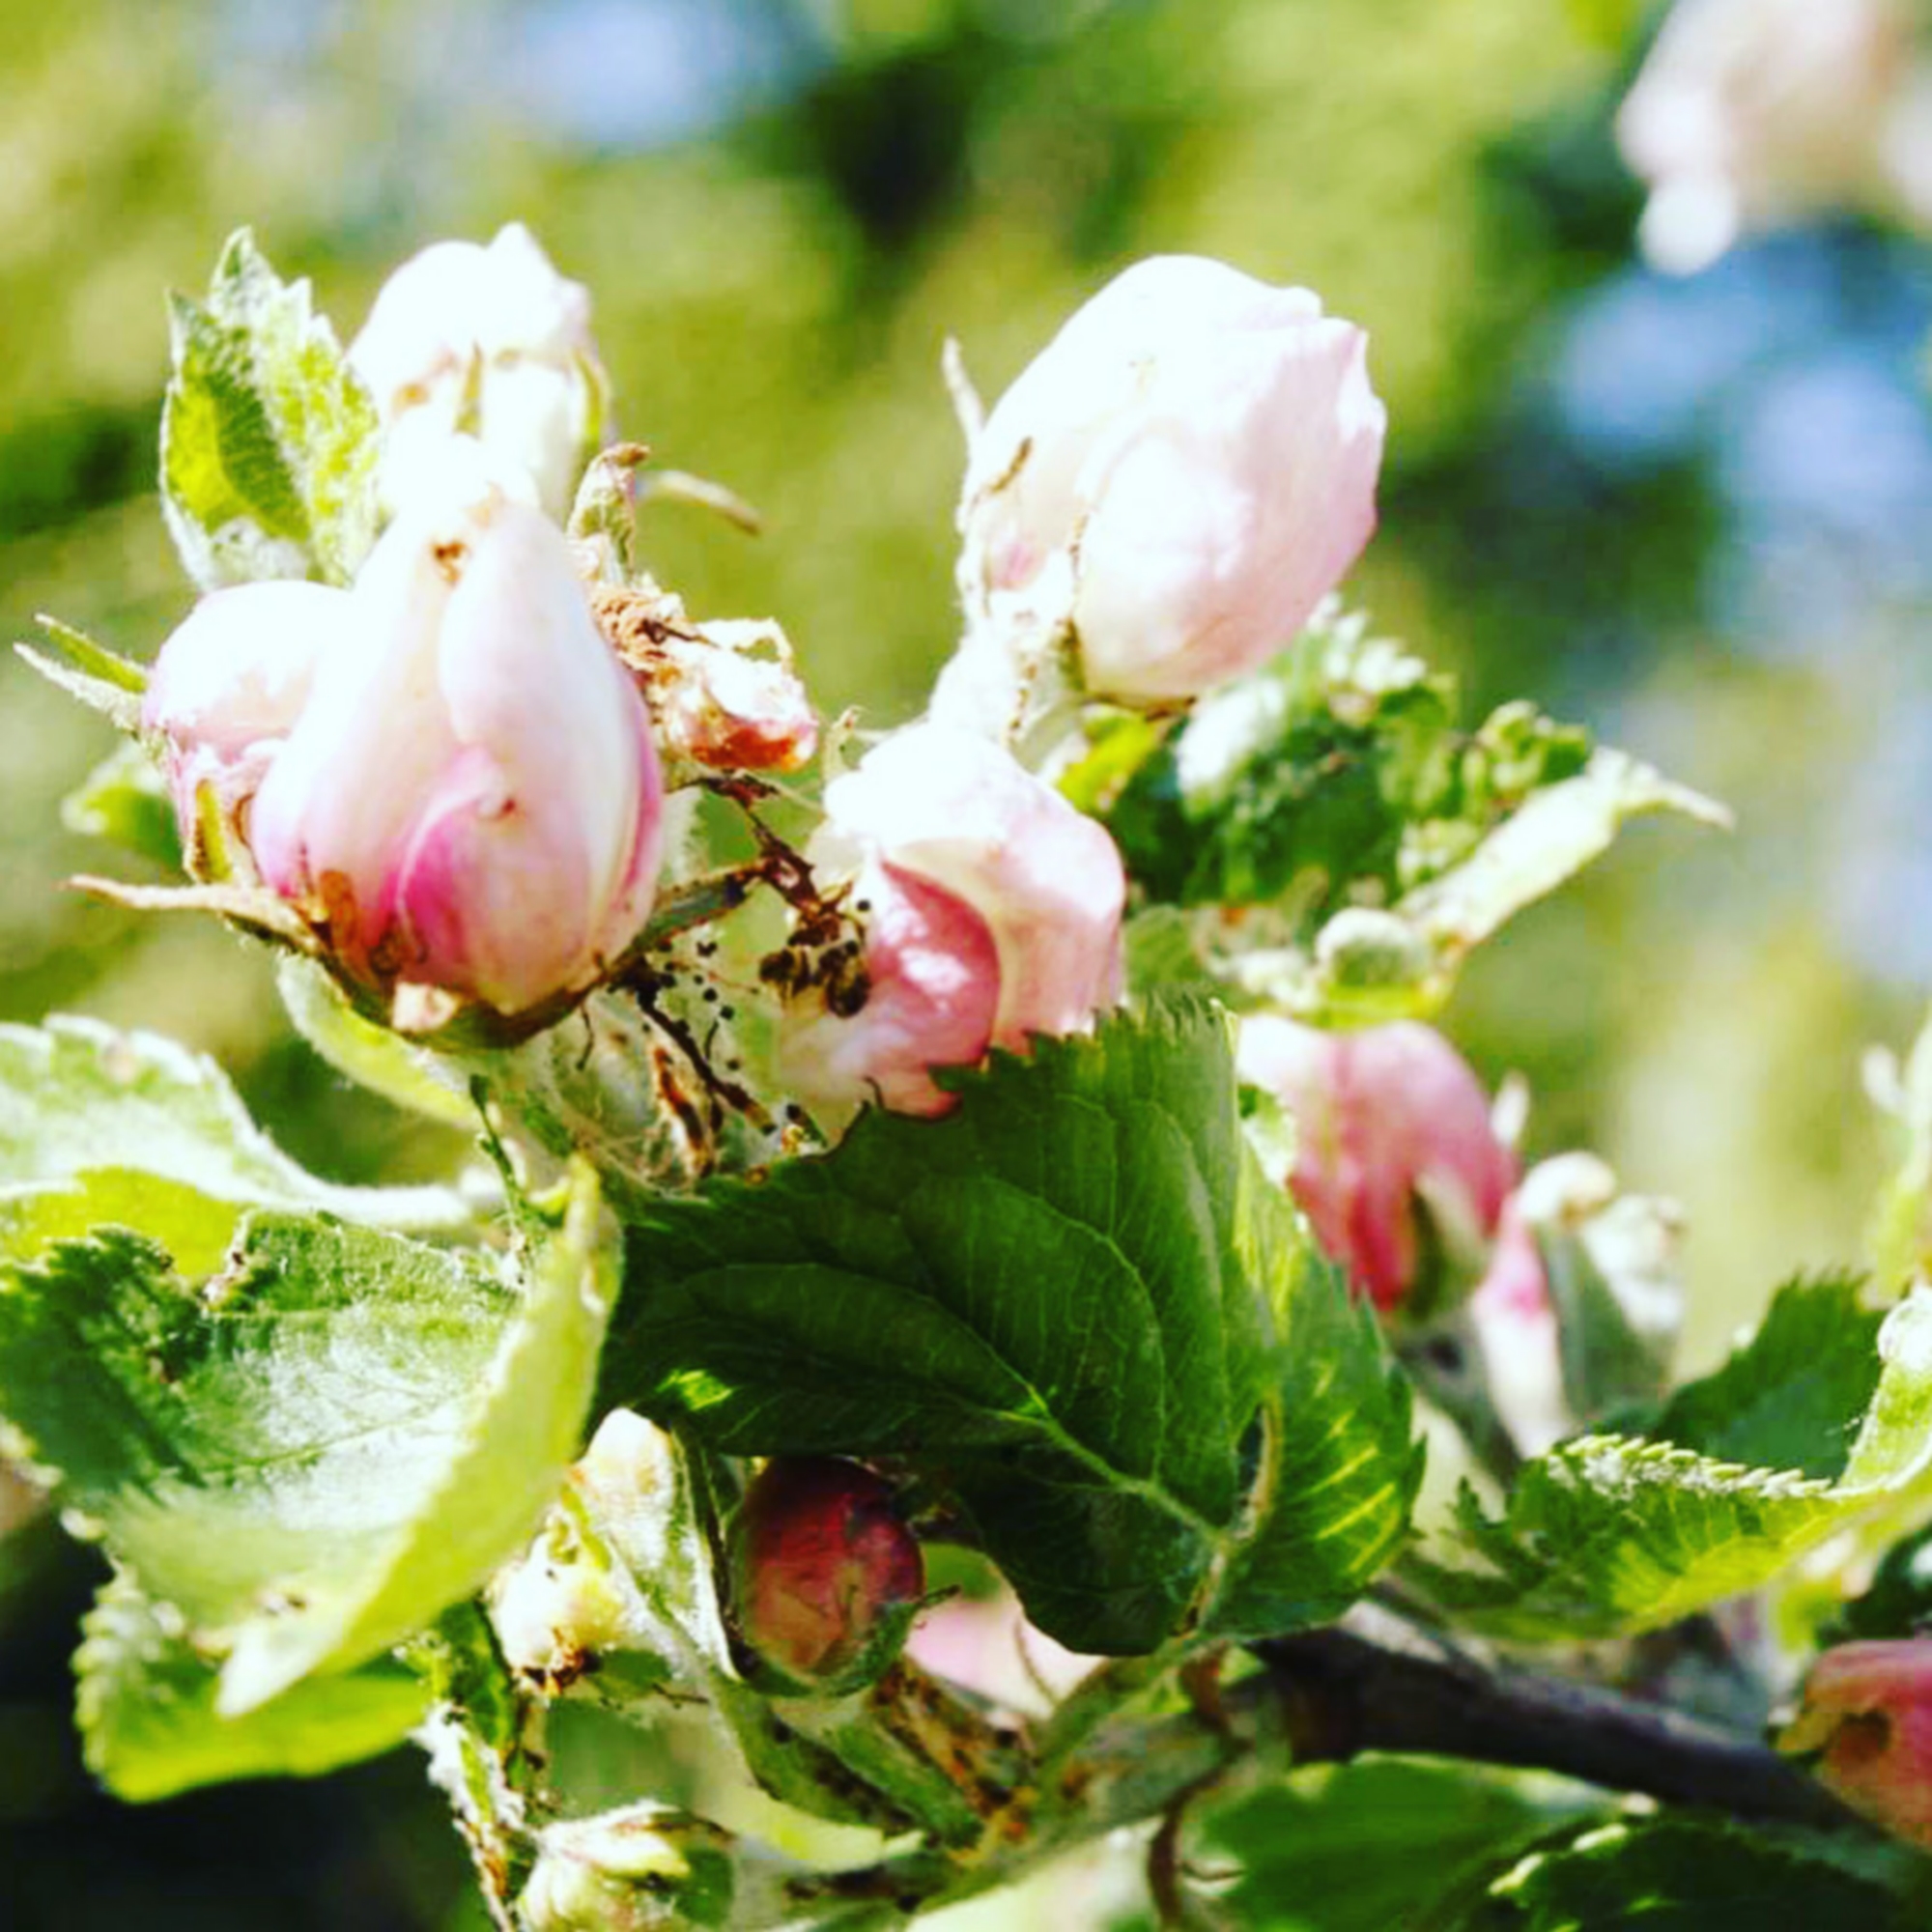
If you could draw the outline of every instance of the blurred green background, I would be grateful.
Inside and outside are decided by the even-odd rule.
[[[1528,1152],[1596,1147],[1634,1187],[1683,1201],[1694,1298],[1686,1350],[1701,1363],[1793,1268],[1855,1259],[1887,1148],[1858,1077],[1864,1046],[1908,1038],[1932,975],[1932,668],[1920,639],[1932,575],[1932,426],[1923,386],[1932,252],[1849,218],[1754,242],[1690,282],[1660,279],[1634,255],[1638,191],[1616,158],[1608,120],[1652,23],[1628,0],[76,0],[0,15],[0,613],[17,638],[43,609],[145,656],[189,607],[152,488],[167,347],[162,289],[201,289],[227,232],[246,222],[284,274],[306,274],[346,340],[386,270],[426,242],[527,221],[565,272],[590,284],[624,432],[750,497],[768,520],[756,542],[677,506],[649,513],[654,566],[701,614],[780,616],[827,709],[860,702],[876,724],[911,716],[952,640],[951,518],[962,453],[937,369],[949,332],[990,396],[1117,267],[1149,251],[1210,252],[1266,278],[1303,282],[1366,328],[1391,424],[1381,531],[1350,586],[1382,627],[1465,677],[1471,709],[1523,692],[1735,806],[1736,836],[1640,832],[1578,890],[1532,914],[1472,970],[1448,1024],[1490,1077],[1519,1067],[1534,1089]],[[311,1787],[236,1789],[133,1813],[93,1793],[71,1742],[65,1662],[93,1567],[43,1524],[0,1543],[0,1922],[12,1928],[441,1926],[469,1922],[461,1856],[407,1758]],[[110,746],[107,731],[10,660],[0,671],[0,1017],[73,1009],[159,1028],[219,1056],[285,1145],[343,1178],[435,1167],[448,1146],[343,1089],[288,1034],[265,959],[213,927],[123,914],[59,889],[103,855],[60,825],[58,800]]]

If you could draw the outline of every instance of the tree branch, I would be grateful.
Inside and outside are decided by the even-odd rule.
[[[1718,1809],[1739,1818],[1839,1829],[1859,1821],[1804,1769],[1754,1740],[1603,1689],[1479,1662],[1451,1643],[1371,1605],[1361,1605],[1341,1625],[1254,1644],[1253,1650],[1268,1666],[1263,1690],[1236,1687],[1253,1700],[1280,1702],[1296,1763],[1342,1761],[1367,1749],[1448,1757],[1494,1765],[1556,1772],[1605,1788]]]

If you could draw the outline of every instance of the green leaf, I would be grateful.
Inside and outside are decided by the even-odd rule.
[[[1516,914],[1550,893],[1607,850],[1625,824],[1638,816],[1668,811],[1715,829],[1728,829],[1732,820],[1722,807],[1620,752],[1602,747],[1579,773],[1530,797],[1458,867],[1405,895],[1396,909],[1421,931],[1443,959],[1456,963]]]
[[[75,1659],[78,1719],[88,1766],[115,1795],[131,1802],[152,1801],[213,1782],[263,1776],[313,1776],[372,1756],[404,1741],[428,1712],[429,1690],[414,1671],[384,1658],[341,1675],[309,1680],[243,1716],[226,1719],[216,1712],[219,1662],[201,1653],[184,1633],[180,1618],[151,1602],[125,1577],[105,1584],[83,1626],[83,1640]]]
[[[173,806],[154,760],[139,744],[123,743],[61,802],[62,824],[75,833],[107,840],[167,871],[180,872],[184,857]]]
[[[1076,1648],[1138,1653],[1174,1635],[1243,1550],[1272,1536],[1308,1558],[1297,1591],[1343,1602],[1362,1588],[1365,1543],[1348,1525],[1319,1547],[1293,1519],[1304,1473],[1354,1461],[1349,1481],[1404,1494],[1414,1452],[1375,1433],[1386,1409],[1386,1358],[1345,1346],[1327,1370],[1300,1360],[1311,1339],[1355,1321],[1330,1273],[1302,1265],[1299,1233],[1283,1204],[1266,1212],[1239,1131],[1225,1019],[1201,1002],[1108,1022],[1095,1040],[1039,1041],[1028,1062],[998,1055],[985,1075],[958,1078],[961,1105],[937,1122],[867,1114],[834,1154],[786,1164],[761,1184],[717,1183],[700,1198],[644,1205],[628,1236],[625,1294],[607,1353],[603,1401],[678,1421],[727,1453],[894,1454],[916,1463],[967,1511],[1041,1627]],[[1242,1453],[1251,1431],[1265,1444],[1264,1487],[1244,1497]],[[1325,1529],[1327,1502],[1309,1505]]]
[[[225,245],[205,305],[178,296],[172,301],[174,369],[161,425],[163,508],[185,565],[203,590],[267,578],[313,576],[330,583],[347,583],[374,539],[377,514],[378,416],[373,399],[347,364],[327,320],[313,316],[307,280],[283,285],[242,229]]]
[[[1225,1898],[1240,1925],[1295,1932],[1385,1932],[1435,1923],[1430,1907],[1463,1881],[1548,1833],[1559,1818],[1582,1808],[1576,1788],[1473,1769],[1387,1759],[1296,1774],[1208,1817],[1208,1862],[1222,1854],[1239,1861],[1242,1875]]]
[[[459,1128],[476,1128],[480,1117],[464,1078],[439,1056],[356,1012],[335,980],[317,961],[284,953],[277,962],[276,985],[292,1023],[320,1057],[347,1077],[398,1106]]]
[[[141,697],[149,681],[147,668],[123,658],[51,616],[41,614],[36,620],[44,634],[46,644],[16,643],[15,652],[37,672],[79,701],[108,718],[121,730],[131,732],[138,728]]]
[[[1180,728],[1164,738],[1145,724],[1104,725],[1061,783],[1067,794],[1109,825],[1134,879],[1158,906],[1255,908],[1254,917],[1181,934],[1204,950],[1207,970],[1255,999],[1355,1024],[1434,1010],[1471,948],[1600,855],[1632,816],[1667,810],[1723,826],[1722,810],[1617,752],[1592,749],[1587,731],[1548,720],[1524,702],[1502,705],[1472,732],[1457,725],[1457,686],[1389,640],[1370,637],[1363,619],[1329,606],[1274,662],[1205,697]],[[1376,919],[1374,933],[1348,923]]]
[[[41,1028],[0,1026],[0,1252],[25,1258],[52,1241],[105,1224],[127,1227],[158,1241],[185,1273],[207,1273],[219,1265],[242,1210],[253,1207],[322,1209],[357,1221],[417,1231],[461,1230],[473,1219],[469,1204],[444,1187],[359,1189],[321,1181],[287,1157],[256,1127],[214,1063],[151,1034],[120,1032],[91,1019],[57,1018]]]
[[[262,1213],[244,1225],[224,1273],[200,1287],[173,1271],[156,1244],[120,1231],[52,1245],[39,1263],[0,1267],[0,1404],[29,1458],[52,1473],[59,1502],[91,1520],[148,1595],[177,1607],[198,1646],[225,1655],[216,1708],[226,1717],[255,1709],[317,1669],[347,1669],[408,1635],[474,1588],[534,1525],[579,1438],[606,1309],[595,1185],[580,1177],[561,1231],[542,1251],[521,1293],[474,1261],[343,1223]]]
[[[1527,1857],[1492,1886],[1489,1900],[1462,1922],[1466,1932],[1620,1932],[1637,1921],[1649,1932],[1837,1932],[1855,1925],[1862,1932],[1902,1932],[1924,1921],[1901,1891],[1913,1882],[1903,1858],[1861,1859],[1844,1854],[1833,1842],[1799,1832],[1759,1833],[1725,1824],[1668,1817],[1608,1823]],[[1860,1870],[1861,1862],[1895,1882]]]
[[[1932,1291],[1918,1291],[1875,1326],[1847,1280],[1787,1287],[1757,1336],[1715,1375],[1686,1386],[1655,1418],[1649,1437],[1595,1435],[1566,1443],[1523,1467],[1501,1521],[1488,1520],[1471,1491],[1460,1499],[1457,1536],[1447,1550],[1412,1562],[1417,1581],[1473,1627],[1522,1638],[1615,1635],[1656,1627],[1768,1581],[1798,1556],[1870,1511],[1932,1493]]]
[[[1407,1537],[1424,1467],[1424,1448],[1412,1438],[1411,1386],[1391,1354],[1372,1307],[1350,1294],[1343,1272],[1297,1240],[1288,1197],[1248,1163],[1244,1182],[1245,1244],[1255,1275],[1266,1282],[1280,1339],[1265,1398],[1259,1470],[1249,1500],[1250,1515],[1208,1628],[1232,1635],[1261,1635],[1331,1620],[1399,1553]]]

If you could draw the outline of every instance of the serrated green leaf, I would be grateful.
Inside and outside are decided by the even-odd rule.
[[[594,1183],[578,1179],[563,1229],[544,1250],[521,1294],[475,1261],[342,1223],[263,1213],[244,1225],[228,1269],[202,1288],[179,1276],[156,1244],[121,1231],[53,1245],[38,1263],[0,1268],[0,1406],[31,1460],[52,1473],[57,1500],[92,1522],[147,1593],[180,1609],[198,1646],[226,1655],[217,1708],[225,1717],[252,1710],[317,1669],[344,1670],[407,1635],[473,1589],[532,1527],[578,1441],[606,1310]]]
[[[182,847],[172,803],[153,759],[140,745],[125,742],[99,763],[81,784],[61,802],[61,819],[70,831],[106,840],[172,873],[182,870]]]
[[[215,1064],[155,1035],[122,1032],[86,1018],[55,1018],[41,1028],[0,1026],[0,1252],[25,1258],[51,1241],[107,1224],[132,1229],[161,1243],[184,1273],[207,1273],[218,1266],[242,1210],[251,1207],[323,1209],[356,1221],[422,1232],[462,1229],[472,1219],[469,1203],[445,1188],[356,1188],[321,1181],[283,1154],[254,1124]]]
[[[1300,1773],[1207,1817],[1204,1833],[1210,1853],[1238,1860],[1242,1875],[1225,1898],[1241,1926],[1297,1932],[1413,1932],[1440,1922],[1433,1908],[1466,1877],[1493,1867],[1589,1804],[1575,1788],[1469,1767],[1383,1760]]]
[[[1829,1479],[1843,1473],[1857,1422],[1866,1414],[1880,1380],[1879,1338],[1885,1314],[1862,1305],[1857,1277],[1838,1275],[1794,1281],[1776,1294],[1755,1335],[1716,1371],[1676,1390],[1642,1433],[1719,1460]]]
[[[1301,1354],[1336,1319],[1352,1325],[1342,1288],[1326,1271],[1300,1268],[1300,1234],[1285,1207],[1270,1219],[1249,1202],[1225,1019],[1199,1002],[1107,1023],[1095,1040],[1039,1041],[1028,1062],[999,1056],[984,1076],[958,1078],[961,1105],[938,1122],[868,1114],[833,1155],[787,1164],[762,1184],[721,1183],[701,1198],[647,1206],[628,1236],[626,1293],[607,1354],[603,1400],[681,1422],[728,1453],[891,1454],[914,1462],[967,1508],[1039,1625],[1074,1647],[1129,1652],[1152,1649],[1178,1630],[1241,1548],[1294,1548],[1299,1594],[1345,1602],[1364,1585],[1363,1551],[1385,1557],[1387,1541],[1344,1526],[1323,1542],[1293,1519],[1300,1503],[1326,1532],[1329,1506],[1302,1494],[1311,1471],[1324,1484],[1343,1461],[1358,1463],[1346,1480],[1403,1498],[1413,1458],[1405,1424],[1399,1443],[1381,1436],[1387,1358],[1344,1346],[1327,1371],[1307,1366]],[[1239,1456],[1252,1427],[1269,1443],[1265,1492],[1242,1498]]]
[[[1756,1338],[1714,1376],[1687,1386],[1654,1422],[1655,1439],[1596,1435],[1566,1443],[1523,1467],[1501,1520],[1489,1520],[1472,1492],[1463,1492],[1451,1548],[1412,1562],[1418,1582],[1473,1627],[1522,1638],[1615,1635],[1656,1627],[1768,1581],[1796,1557],[1865,1514],[1932,1492],[1932,1291],[1919,1291],[1886,1316],[1875,1336],[1849,1282],[1833,1281],[1787,1288]],[[1730,1458],[1799,1451],[1796,1466],[1755,1466]]]
[[[373,541],[376,524],[377,412],[372,398],[350,368],[327,321],[313,315],[307,280],[280,283],[244,229],[230,238],[204,304],[177,296],[172,303],[174,367],[161,425],[163,506],[184,563],[203,590],[272,577],[312,576],[332,583],[347,583]]]
[[[1618,1932],[1637,1921],[1649,1932],[1836,1932],[1855,1925],[1862,1932],[1901,1932],[1924,1922],[1900,1890],[1864,1872],[1825,1839],[1795,1832],[1760,1833],[1730,1825],[1676,1818],[1615,1821],[1528,1856],[1492,1885],[1489,1900],[1461,1922],[1464,1932]]]
[[[175,1617],[157,1607],[126,1577],[105,1584],[83,1625],[83,1640],[75,1658],[78,1719],[87,1765],[117,1797],[132,1802],[153,1801],[202,1785],[254,1776],[318,1775],[382,1752],[404,1741],[428,1711],[430,1690],[414,1671],[384,1658],[337,1676],[304,1681],[283,1695],[237,1719],[216,1714],[219,1662],[197,1650]]]

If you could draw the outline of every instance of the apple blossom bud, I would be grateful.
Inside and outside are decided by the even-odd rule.
[[[307,700],[317,664],[342,621],[343,593],[322,585],[295,581],[274,581],[219,590],[204,598],[161,646],[142,705],[142,726],[162,739],[168,781],[185,837],[195,817],[200,787],[211,785],[220,806],[236,810],[254,794]]]
[[[1884,1828],[1925,1848],[1932,1849],[1932,1638],[1857,1641],[1827,1650],[1809,1673],[1799,1716],[1777,1740],[1780,1748],[1791,1753],[1820,1753],[1816,1774],[1845,1804]]]
[[[1616,121],[1623,156],[1653,191],[1640,227],[1644,249],[1660,268],[1690,273],[1710,264],[1747,230],[1840,205],[1896,206],[1923,220],[1932,213],[1932,70],[1915,53],[1913,10],[1898,0],[1680,0],[1667,18]]]
[[[1094,694],[1136,702],[1190,696],[1257,666],[1290,642],[1359,554],[1372,530],[1386,412],[1368,384],[1363,331],[1323,314],[1313,293],[1268,286],[1213,260],[1167,256],[1133,266],[1078,311],[999,402],[974,441],[960,510],[962,584],[976,627],[1046,598],[1072,619],[1085,684]]]
[[[839,949],[793,979],[780,1025],[781,1074],[805,1102],[827,1118],[872,1098],[896,1111],[937,1116],[954,1103],[929,1077],[933,1066],[975,1065],[991,1046],[1024,1053],[1032,1036],[1079,1033],[1120,996],[1124,872],[1109,834],[1001,750],[969,732],[919,724],[896,733],[826,790],[827,820],[806,849],[820,884],[848,880],[846,904],[864,934],[857,973],[844,975]]]
[[[735,1883],[733,1835],[702,1818],[646,1800],[594,1816],[554,1821],[538,1833],[538,1856],[518,1903],[518,1924],[533,1932],[674,1932],[677,1927],[723,1927],[730,1921]]]
[[[1244,1020],[1236,1059],[1241,1079],[1272,1095],[1293,1117],[1297,1144],[1290,1185],[1324,1251],[1346,1267],[1353,1284],[1385,1313],[1404,1305],[1417,1314],[1481,1276],[1516,1175],[1516,1157],[1494,1133],[1485,1094],[1470,1067],[1438,1033],[1417,1022],[1402,1021],[1350,1033],[1327,1033],[1273,1015]]]
[[[776,1688],[823,1695],[841,1694],[874,1681],[897,1656],[924,1592],[923,1555],[884,1480],[856,1463],[826,1458],[775,1458],[751,1484],[731,1523],[729,1553],[732,1600],[739,1635]]]
[[[425,442],[468,429],[493,457],[519,467],[533,478],[544,507],[560,521],[569,510],[578,476],[604,431],[605,382],[589,328],[590,299],[584,287],[559,276],[526,228],[513,222],[488,245],[444,241],[422,250],[389,276],[348,353],[350,363],[374,393],[388,439],[383,488],[392,505],[411,499],[401,480],[412,470]]]
[[[662,790],[645,707],[598,630],[561,533],[535,509],[491,491],[420,506],[390,525],[349,593],[338,593],[341,626],[316,671],[311,697],[255,796],[247,838],[264,881],[324,926],[337,967],[379,991],[413,984],[469,996],[509,1016],[526,1013],[591,986],[639,930],[650,904],[661,847]]]

